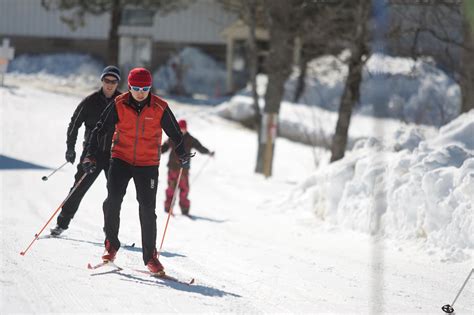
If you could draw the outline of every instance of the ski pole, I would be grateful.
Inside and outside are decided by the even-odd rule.
[[[454,308],[453,307],[456,301],[460,295],[464,288],[474,271],[474,268],[472,268],[471,271],[466,279],[463,284],[461,288],[457,294],[455,298],[451,304],[444,305],[442,308],[443,311],[447,313],[452,313],[454,312]]]
[[[170,217],[172,214],[172,212],[177,194],[177,193],[179,186],[180,180],[182,173],[183,169],[181,166],[180,170],[175,188],[170,206],[169,210],[168,211],[168,215],[164,231],[161,242],[159,250],[157,254],[157,259],[158,259],[162,250],[162,248],[166,233]]]
[[[68,163],[70,163],[66,161],[66,162],[57,168],[53,170],[53,172],[47,176],[43,176],[42,179],[43,181],[47,181],[49,178],[50,177],[56,172],[66,165]]]
[[[67,196],[59,206],[39,232],[35,234],[34,238],[29,245],[24,251],[20,252],[20,255],[24,256],[29,249],[32,245],[39,237],[40,235],[51,221],[53,218],[75,191],[76,190],[87,175],[87,173],[85,173],[73,187]]]
[[[201,167],[195,176],[194,176],[192,181],[190,185],[194,184],[194,183],[197,179],[206,166],[210,160],[212,156],[209,156],[205,162]]]

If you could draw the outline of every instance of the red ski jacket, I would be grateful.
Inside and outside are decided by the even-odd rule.
[[[120,159],[134,166],[154,166],[159,165],[163,129],[175,144],[175,149],[178,156],[183,156],[185,153],[183,142],[183,136],[176,120],[166,101],[157,96],[150,93],[147,99],[141,103],[137,103],[128,92],[116,97],[114,101],[109,104],[106,109],[102,112],[101,117],[89,138],[87,150],[87,155],[94,156],[98,149],[98,140],[105,133],[111,131],[113,134],[111,153],[111,157]]]
[[[118,117],[118,121],[115,126],[115,132],[113,138],[111,156],[125,161],[133,165],[140,166],[144,166],[159,165],[162,137],[161,119],[168,104],[156,95],[151,95],[150,106],[145,106],[140,113],[126,103],[129,97],[126,93],[119,96],[115,99],[116,109]]]

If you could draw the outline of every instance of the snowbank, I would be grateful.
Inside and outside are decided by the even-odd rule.
[[[184,92],[188,94],[203,94],[212,97],[217,97],[222,96],[225,92],[226,72],[225,67],[197,48],[190,47],[186,47],[177,54],[169,59],[166,64],[158,69],[153,75],[155,87],[168,93],[175,94],[178,82],[177,73],[181,73],[182,77],[182,84],[184,88]]]
[[[387,146],[373,138],[356,142],[353,151],[349,152],[343,160],[322,167],[302,182],[289,199],[289,204],[313,211],[323,221],[346,228],[372,234],[381,234],[390,238],[405,239],[423,238],[429,247],[449,252],[448,257],[455,260],[469,258],[474,248],[474,226],[473,221],[474,189],[474,110],[461,116],[442,128],[436,137],[427,139],[419,129],[409,128],[403,133],[398,132],[393,140],[396,150],[392,150],[393,145]]]
[[[367,63],[364,69],[363,80],[361,88],[361,102],[353,112],[353,119],[360,119],[365,116],[383,117],[411,123],[440,126],[452,120],[458,115],[460,106],[460,93],[459,86],[443,72],[435,67],[427,60],[416,60],[374,54]],[[322,144],[330,142],[335,129],[340,98],[348,67],[341,61],[348,56],[340,56],[324,56],[310,62],[306,82],[306,88],[298,103],[294,104],[292,100],[299,72],[295,70],[285,84],[285,96],[281,106],[279,136],[312,144]],[[217,114],[228,119],[243,122],[251,121],[254,113],[249,86],[227,102],[220,105],[216,110]],[[266,75],[259,75],[258,82],[260,105],[263,109],[267,79]],[[385,136],[366,129],[369,133],[358,132],[354,134],[351,129],[349,144],[353,143],[362,137],[378,137]],[[390,135],[394,130],[391,126],[383,130]]]
[[[100,85],[99,78],[105,64],[103,64],[89,55],[72,53],[65,54],[55,54],[21,55],[17,57],[9,64],[8,71],[6,78],[6,83],[23,84],[26,80],[30,85],[56,92],[66,92],[74,94],[83,94]]]
[[[280,110],[278,136],[307,144],[329,148],[333,137],[338,116],[337,112],[315,106],[310,106],[283,101]],[[354,114],[352,118],[351,125],[349,131],[348,148],[352,148],[356,141],[373,137],[385,141],[391,141],[393,133],[403,133],[406,128],[410,130],[417,130],[413,124],[407,124],[395,119],[383,118],[374,118],[366,115]],[[248,96],[243,94],[234,96],[231,100],[216,107],[215,113],[220,116],[228,119],[250,124],[254,117],[253,100]],[[267,77],[263,75],[258,76],[259,88],[266,86]],[[432,132],[435,128],[426,126],[422,128],[425,132]],[[260,105],[263,110],[263,101],[261,101]]]
[[[62,77],[79,76],[92,76],[97,77],[101,72],[104,66],[104,65],[89,55],[81,54],[69,53],[67,54],[44,54],[32,55],[26,54],[16,57],[9,65],[8,72],[22,73],[24,74],[43,73]]]

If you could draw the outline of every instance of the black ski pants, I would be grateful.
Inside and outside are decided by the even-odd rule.
[[[96,157],[97,161],[97,167],[94,173],[87,175],[79,186],[70,198],[66,202],[63,206],[59,215],[57,219],[57,224],[63,229],[67,229],[70,222],[76,213],[81,202],[83,198],[91,186],[95,181],[100,174],[103,169],[107,179],[108,174],[110,159],[110,153],[98,152]],[[71,187],[71,191],[73,188],[84,174],[82,166],[82,162],[87,152],[84,150],[81,155],[80,161],[77,165],[77,171],[75,175],[75,179],[73,187]]]
[[[113,158],[111,161],[107,183],[108,195],[103,204],[103,208],[105,217],[105,228],[106,238],[117,251],[121,245],[118,237],[120,222],[120,215],[121,205],[129,182],[133,177],[137,195],[136,197],[139,204],[139,216],[141,227],[141,231],[143,258],[145,264],[150,260],[156,247],[156,233],[157,235],[156,220],[157,217],[155,212],[158,177],[158,166],[134,166],[117,158]]]

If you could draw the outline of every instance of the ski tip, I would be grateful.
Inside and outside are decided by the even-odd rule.
[[[88,262],[87,268],[89,269],[93,269],[92,265],[89,263]]]

